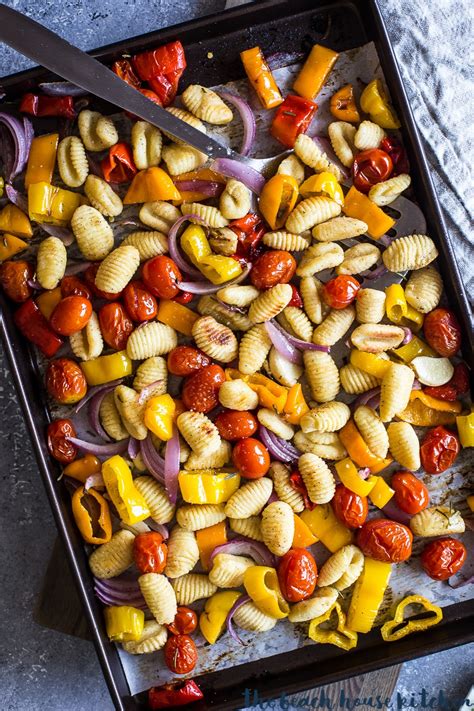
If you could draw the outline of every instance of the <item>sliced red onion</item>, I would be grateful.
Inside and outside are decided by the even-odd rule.
[[[211,163],[211,170],[227,177],[237,179],[249,188],[255,194],[259,195],[265,183],[265,177],[259,172],[245,163],[231,159],[225,158],[219,158]]]
[[[133,437],[130,437],[129,440],[127,448],[127,452],[129,459],[133,460],[138,456],[140,449],[139,440]]]
[[[40,284],[37,280],[38,279],[28,279],[27,282],[28,286],[34,290],[39,291],[41,291],[42,290],[42,286]]]
[[[243,646],[245,646],[245,644],[238,635],[233,626],[232,619],[236,611],[242,606],[252,599],[247,595],[245,594],[240,597],[237,600],[231,608],[227,616],[226,621],[226,626],[227,630],[234,641]]]
[[[197,179],[180,181],[177,178],[174,182],[177,189],[181,192],[185,191],[190,192],[197,192],[202,194],[209,198],[219,196],[223,191],[226,186],[222,183]]]
[[[382,236],[377,240],[379,244],[383,245],[384,247],[388,247],[393,242],[394,238],[386,234]]]
[[[293,446],[290,442],[281,438],[274,433],[269,430],[268,429],[268,433],[271,441],[277,446],[287,453],[294,460],[298,459],[300,455],[300,451]]]
[[[102,456],[109,457],[125,452],[127,450],[128,442],[128,438],[124,440],[104,445],[93,443],[74,437],[66,437],[67,440],[83,451],[93,454],[98,457]]]
[[[116,387],[116,383],[112,384],[113,385],[108,384],[99,392],[94,395],[90,402],[89,411],[89,420],[94,431],[97,435],[107,442],[111,440],[103,428],[100,421],[100,406],[105,395]]]
[[[191,219],[195,220],[201,224],[205,225],[205,222],[198,216],[193,214],[189,214],[181,217],[173,224],[168,234],[168,244],[169,254],[180,270],[192,277],[202,279],[203,277],[202,273],[196,268],[190,265],[181,254],[178,245],[177,239],[180,226],[185,222]]]
[[[137,579],[127,576],[119,576],[106,579],[98,578],[94,576],[94,585],[98,588],[112,592],[127,592],[135,596],[141,591]]]
[[[140,391],[138,399],[138,404],[143,404],[158,385],[162,384],[163,380],[156,380],[146,386]]]
[[[301,353],[286,337],[281,330],[277,329],[272,321],[266,321],[264,325],[268,335],[274,347],[282,357],[294,364],[301,365],[302,361],[302,357]]]
[[[4,128],[4,144],[3,157],[6,179],[9,182],[23,170],[27,162],[30,144],[31,144],[30,123],[23,122],[19,119],[4,112],[0,112],[0,123]]]
[[[220,290],[221,288],[236,285],[245,280],[249,273],[252,265],[247,263],[241,274],[232,280],[218,285],[211,284],[210,282],[181,282],[177,284],[178,288],[183,291],[186,291],[193,294],[213,294]]]
[[[465,579],[462,575],[456,580],[456,576],[452,576],[452,577],[448,579],[448,585],[453,589],[457,589],[469,584],[474,584],[474,574],[469,577]]]
[[[84,271],[90,266],[91,266],[92,262],[86,261],[76,263],[72,264],[67,267],[65,273],[66,276],[70,276],[75,275]]]
[[[61,240],[65,246],[70,246],[75,240],[74,234],[67,228],[56,225],[49,224],[45,223],[41,223],[40,226],[46,233]]]
[[[374,396],[380,396],[381,389],[380,385],[375,387],[363,393],[357,397],[353,404],[354,409],[356,409],[362,405],[367,405],[370,400],[374,398]]]
[[[126,599],[118,598],[112,593],[108,593],[96,588],[95,587],[94,591],[97,597],[101,603],[107,606],[121,606],[126,605],[134,607],[139,609],[146,610],[147,606],[143,598],[138,598],[124,597]]]
[[[161,483],[165,484],[164,468],[165,470],[165,461],[156,450],[152,441],[151,433],[149,433],[146,439],[140,442],[140,451],[145,465],[151,475]]]
[[[226,543],[218,546],[213,550],[210,556],[211,563],[217,554],[223,553],[247,556],[251,558],[258,564],[274,567],[276,562],[275,558],[264,544],[244,537],[237,537]]]
[[[266,503],[266,505],[276,502],[280,500],[278,496],[274,490],[273,490],[270,495]]]
[[[390,519],[406,525],[410,522],[412,516],[405,512],[400,509],[392,497],[392,498],[382,509],[383,514]]]
[[[365,480],[369,477],[371,473],[370,468],[366,467],[358,470],[358,473],[361,479]]]
[[[259,430],[260,437],[263,443],[267,448],[273,458],[284,463],[290,463],[294,461],[298,458],[299,454],[298,452],[295,456],[286,449],[280,446],[279,442],[274,440],[270,431],[262,425],[260,425]]]
[[[371,281],[377,279],[381,277],[388,271],[386,267],[382,264],[375,269],[371,271],[372,270],[368,270],[362,275],[366,278],[364,279]]]
[[[405,333],[405,336],[402,342],[402,345],[405,345],[409,343],[413,338],[413,333],[411,329],[407,327],[402,327]]]
[[[89,94],[86,90],[72,83],[65,81],[58,81],[56,82],[43,82],[39,84],[39,88],[48,96],[63,96],[81,97]]]
[[[255,116],[249,104],[239,96],[226,92],[219,91],[218,93],[222,99],[233,105],[239,112],[243,125],[243,138],[240,150],[240,155],[247,156],[250,152],[254,143],[256,134],[256,123]]]
[[[291,335],[276,322],[272,321],[275,328],[281,332],[290,343],[296,347],[301,350],[311,350],[328,353],[330,352],[330,347],[307,342]]]
[[[104,385],[94,386],[88,389],[87,394],[80,400],[75,409],[75,415],[84,407],[84,405],[88,402],[94,397],[102,392],[104,395],[114,389],[115,387],[123,382],[123,378]]]
[[[178,476],[180,469],[180,450],[179,433],[178,428],[174,426],[173,431],[173,435],[166,445],[164,464],[164,477],[166,490],[171,503],[175,504],[177,499],[178,489]]]
[[[164,541],[169,538],[169,533],[167,527],[162,524],[157,523],[151,518],[145,520],[145,522],[149,528],[156,532],[160,533]]]
[[[5,186],[5,191],[8,198],[11,202],[24,212],[28,212],[28,203],[27,196],[21,193],[10,184],[8,182]]]
[[[102,474],[100,472],[95,474],[90,475],[86,480],[84,486],[85,491],[91,488],[100,487],[104,487],[105,485]]]
[[[271,71],[294,64],[302,63],[305,58],[305,54],[301,52],[276,52],[266,57],[266,61]]]
[[[34,130],[33,125],[30,119],[26,117],[23,117],[23,125],[25,136],[26,148],[27,156],[28,158],[31,147],[31,144],[34,137]]]

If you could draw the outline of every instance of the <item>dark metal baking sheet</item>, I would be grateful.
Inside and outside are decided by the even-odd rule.
[[[307,50],[317,41],[340,51],[359,46],[371,40],[375,41],[386,79],[403,126],[404,139],[409,155],[415,192],[427,219],[429,233],[436,241],[440,254],[439,261],[449,299],[462,323],[465,336],[463,351],[465,359],[472,363],[474,346],[468,302],[457,268],[454,253],[431,181],[427,163],[402,83],[400,74],[376,0],[335,0],[323,3],[312,0],[266,0],[155,32],[106,47],[91,53],[108,63],[124,54],[151,48],[177,37],[185,44],[188,61],[186,82],[199,82],[210,86],[243,76],[238,51],[259,43],[266,54]],[[390,644],[382,643],[378,632],[363,636],[357,649],[347,654],[332,647],[312,646],[286,654],[206,675],[199,682],[205,691],[205,702],[200,707],[235,708],[245,704],[245,689],[258,689],[260,697],[273,697],[336,681],[419,656],[466,643],[473,639],[474,617],[471,603],[465,602],[444,608],[444,622],[427,632]],[[2,340],[25,416],[42,477],[94,638],[97,653],[115,706],[121,711],[144,708],[144,697],[130,697],[127,683],[115,646],[109,643],[105,634],[101,607],[94,595],[83,544],[72,519],[69,494],[56,481],[60,469],[49,456],[44,439],[44,431],[49,419],[46,403],[38,384],[38,373],[32,350],[17,332],[13,322],[11,307],[0,293]],[[39,81],[52,76],[41,69],[33,69],[3,79],[1,83],[9,98],[14,98]],[[213,53],[212,62],[208,57],[208,51]]]

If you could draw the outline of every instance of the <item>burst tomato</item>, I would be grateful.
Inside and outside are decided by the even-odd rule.
[[[167,364],[169,372],[177,376],[185,376],[192,375],[206,366],[210,365],[211,361],[209,357],[201,351],[193,347],[184,345],[176,346],[168,355]]]
[[[371,187],[378,183],[388,179],[392,172],[393,168],[393,163],[389,154],[382,150],[378,149],[371,149],[359,152],[355,157],[352,169],[353,181],[355,187],[361,192],[368,193]]]
[[[428,386],[424,388],[424,392],[428,395],[446,401],[453,402],[461,395],[467,394],[469,390],[469,370],[464,362],[460,362],[454,366],[454,372],[452,377],[449,382],[441,386]]]
[[[438,474],[444,472],[453,464],[460,450],[460,443],[457,435],[440,425],[428,431],[423,438],[420,449],[421,463],[426,472],[430,474]]]
[[[298,308],[302,308],[303,306],[303,301],[301,296],[296,286],[292,284],[291,283],[292,293],[292,297],[288,305],[293,306]]]
[[[155,296],[166,299],[171,299],[179,294],[179,290],[177,284],[182,281],[182,275],[176,263],[170,258],[164,255],[160,255],[145,262],[142,271],[142,278],[145,285],[151,293]]]
[[[127,313],[133,321],[140,322],[146,321],[155,318],[157,313],[157,302],[154,296],[147,290],[142,282],[138,280],[133,280],[125,288],[122,295],[123,300]]]
[[[280,560],[278,566],[278,577],[280,588],[284,598],[290,602],[296,602],[307,599],[311,596],[315,589],[318,575],[317,565],[313,556],[308,550],[302,549],[290,549]]]
[[[430,542],[425,547],[421,555],[421,565],[428,576],[435,580],[442,581],[447,579],[458,572],[463,566],[465,562],[467,553],[465,546],[461,541],[450,537],[444,537]]]
[[[235,441],[243,438],[247,438],[254,434],[257,430],[258,426],[257,420],[253,414],[247,411],[226,410],[216,415],[215,424],[219,431],[220,436],[227,441]]]
[[[198,618],[195,611],[185,606],[179,606],[173,622],[167,625],[167,628],[170,633],[174,635],[187,635],[191,634],[196,630],[198,622]]]
[[[263,477],[267,472],[270,466],[270,457],[267,449],[259,440],[252,438],[243,438],[237,442],[233,449],[232,456],[233,462],[239,471],[240,475],[247,479],[257,479]]]
[[[163,538],[160,533],[153,531],[149,531],[137,535],[133,542],[133,555],[135,563],[141,574],[152,573],[162,573],[166,565],[167,559],[167,545],[163,542]]]
[[[394,166],[392,174],[394,176],[404,173],[409,173],[410,168],[408,159],[404,148],[399,140],[394,136],[386,136],[381,142],[379,147],[384,151],[390,155]]]
[[[98,297],[111,301],[117,300],[120,296],[120,292],[116,293],[105,292],[97,288],[95,284],[95,278],[100,264],[101,263],[97,262],[90,265],[85,271],[83,277],[86,284],[93,294]]]
[[[338,310],[343,309],[354,301],[361,286],[358,280],[349,275],[340,275],[327,282],[323,288],[323,297],[325,301],[330,307]]]
[[[63,336],[69,336],[82,330],[87,324],[92,313],[92,305],[90,301],[82,296],[67,296],[60,301],[54,309],[50,319],[50,324],[54,331]]]
[[[305,509],[313,510],[317,505],[311,501],[309,497],[307,488],[302,478],[301,474],[298,470],[294,470],[290,475],[289,482],[290,486],[296,491],[302,495],[304,501],[304,505]]]
[[[403,562],[411,556],[413,536],[409,528],[404,525],[394,521],[386,519],[373,519],[366,522],[357,533],[357,544],[365,555],[376,560],[384,562],[395,563]]]
[[[254,263],[250,276],[252,284],[259,289],[267,289],[281,283],[288,283],[293,276],[296,270],[296,261],[289,252],[281,250],[264,252]]]
[[[76,437],[77,435],[72,421],[68,419],[58,419],[49,424],[47,430],[47,445],[51,456],[60,462],[66,464],[73,461],[77,455],[77,449],[73,444],[68,441],[67,437]]]
[[[187,377],[184,383],[182,391],[182,400],[186,409],[206,413],[218,405],[218,390],[225,380],[225,374],[222,368],[217,365],[210,365],[201,369],[193,375]]]
[[[0,285],[8,298],[17,303],[23,303],[32,295],[33,291],[28,282],[33,279],[34,271],[32,265],[23,260],[15,261],[8,260],[0,265]]]
[[[61,404],[72,404],[78,402],[86,395],[87,389],[87,385],[85,377],[82,370],[78,364],[72,360],[67,358],[59,358],[49,362],[46,372],[46,387],[49,395]]]
[[[72,296],[80,296],[90,300],[92,299],[92,294],[90,288],[80,279],[76,276],[72,275],[70,276],[64,276],[60,283],[61,293],[63,297]]]
[[[425,318],[423,328],[426,340],[431,347],[440,355],[444,357],[450,357],[456,354],[460,347],[461,343],[461,328],[453,312],[444,308],[437,308],[430,312]]]
[[[179,674],[183,674],[191,672],[194,668],[197,662],[198,654],[195,644],[191,637],[185,634],[180,634],[169,636],[164,649],[165,662],[169,669],[174,673]]]
[[[102,306],[98,313],[100,328],[105,342],[112,348],[118,351],[125,348],[128,338],[134,329],[133,323],[128,316],[123,306],[117,302],[112,302]]]
[[[429,495],[428,490],[424,483],[412,473],[408,471],[400,471],[393,474],[391,481],[391,487],[395,490],[394,500],[398,507],[406,513],[413,515],[425,509],[429,503]]]
[[[334,496],[331,502],[332,507],[337,518],[346,526],[350,528],[359,528],[365,523],[368,513],[368,504],[367,497],[358,495],[353,492],[342,484],[338,484],[336,488]]]
[[[185,305],[189,303],[193,300],[194,296],[195,295],[187,291],[180,291],[180,293],[174,297],[173,298],[172,300],[180,304]]]

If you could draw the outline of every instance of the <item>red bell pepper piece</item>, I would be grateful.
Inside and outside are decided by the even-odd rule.
[[[27,113],[37,117],[54,116],[58,116],[73,119],[76,114],[74,107],[74,101],[72,96],[62,96],[58,97],[50,96],[38,95],[31,93],[27,93],[22,98],[19,109],[23,113]]]
[[[16,312],[14,318],[15,323],[23,335],[30,341],[37,346],[46,357],[50,358],[54,356],[63,343],[62,339],[58,337],[50,327],[46,319],[41,312],[38,306],[32,298],[23,303]]]
[[[118,183],[129,182],[138,171],[134,163],[132,152],[128,144],[123,142],[119,142],[110,148],[108,154],[101,162],[101,166],[104,178],[108,183]]]
[[[183,47],[180,41],[175,41],[151,51],[141,53],[133,57],[133,61],[134,67],[140,78],[144,81],[148,81],[152,89],[157,95],[163,106],[170,105],[176,94],[179,80],[186,66],[186,61]]]
[[[173,684],[166,684],[160,687],[152,687],[148,693],[148,703],[151,710],[187,705],[203,698],[203,693],[197,684],[192,680],[186,680]]]
[[[259,256],[260,251],[260,243],[266,231],[264,224],[260,217],[254,213],[249,213],[242,218],[233,221],[229,224],[229,228],[233,230],[238,238],[238,244],[236,256],[251,260]]]
[[[310,500],[306,486],[299,471],[295,469],[290,475],[290,485],[292,488],[303,496],[305,509],[313,510],[317,505]]]
[[[285,146],[292,149],[298,135],[305,132],[308,128],[317,109],[317,104],[310,100],[294,95],[288,95],[283,102],[277,109],[270,130],[272,136]]]
[[[191,293],[186,291],[181,291],[177,296],[173,297],[172,301],[176,301],[175,302],[183,305],[187,304],[192,301],[193,297],[194,299],[194,294]]]
[[[134,70],[131,63],[128,59],[120,59],[115,62],[112,66],[112,71],[120,77],[124,81],[134,88],[139,89],[141,85],[140,79],[139,79]]]

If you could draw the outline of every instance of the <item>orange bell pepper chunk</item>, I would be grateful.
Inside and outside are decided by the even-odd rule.
[[[194,323],[200,318],[200,315],[183,305],[173,301],[162,299],[159,304],[156,319],[170,326],[187,336],[191,336]]]
[[[303,393],[301,383],[297,383],[289,389],[286,402],[283,409],[284,419],[291,424],[299,424],[301,417],[309,411],[309,407],[306,402]]]
[[[293,90],[301,96],[307,99],[314,99],[317,95],[326,81],[332,68],[337,60],[339,55],[338,53],[326,47],[316,44],[313,47],[306,61],[296,79],[293,85]]]
[[[360,467],[368,467],[372,475],[378,473],[384,469],[393,461],[391,457],[384,459],[375,456],[370,450],[362,437],[353,421],[351,419],[339,432],[339,436],[342,443],[346,449],[350,458]]]
[[[257,46],[240,53],[243,65],[248,78],[250,82],[257,94],[263,107],[266,109],[274,108],[283,102],[283,98],[267,63],[260,48]]]
[[[288,216],[295,206],[299,193],[298,184],[294,177],[281,174],[276,174],[266,182],[261,192],[259,203],[260,212],[273,230],[281,228],[285,223]]]
[[[331,97],[330,104],[330,112],[336,119],[352,123],[358,123],[360,120],[360,116],[356,105],[353,88],[352,84],[347,84],[340,89]]]
[[[180,200],[180,195],[171,178],[165,171],[158,167],[152,167],[145,170],[141,170],[135,175],[129,188],[123,200],[124,204],[132,204],[137,203],[152,202],[160,200]]]
[[[374,203],[365,195],[352,186],[345,197],[344,205],[342,209],[346,216],[362,220],[368,224],[368,235],[374,239],[378,239],[391,229],[395,224],[395,220],[390,217],[379,207]]]
[[[292,548],[306,548],[312,545],[318,541],[318,538],[313,534],[308,526],[298,515],[294,514],[294,534],[292,544]]]
[[[210,557],[213,551],[216,547],[227,543],[227,534],[225,520],[212,526],[196,531],[196,539],[199,550],[201,563],[206,572],[211,568]]]
[[[57,148],[59,140],[59,133],[53,133],[35,137],[32,141],[25,175],[25,187],[28,188],[30,184],[42,182],[51,183],[53,176],[56,160]]]
[[[11,234],[5,233],[0,238],[0,263],[12,257],[16,254],[22,251],[28,247],[27,243],[23,240]]]
[[[33,237],[33,230],[28,216],[19,208],[15,205],[11,204],[7,204],[0,212],[0,230],[14,235],[21,238],[27,239]]]
[[[36,302],[41,312],[46,319],[49,320],[55,308],[62,298],[61,287],[56,287],[55,289],[49,290],[43,292],[37,297]]]

